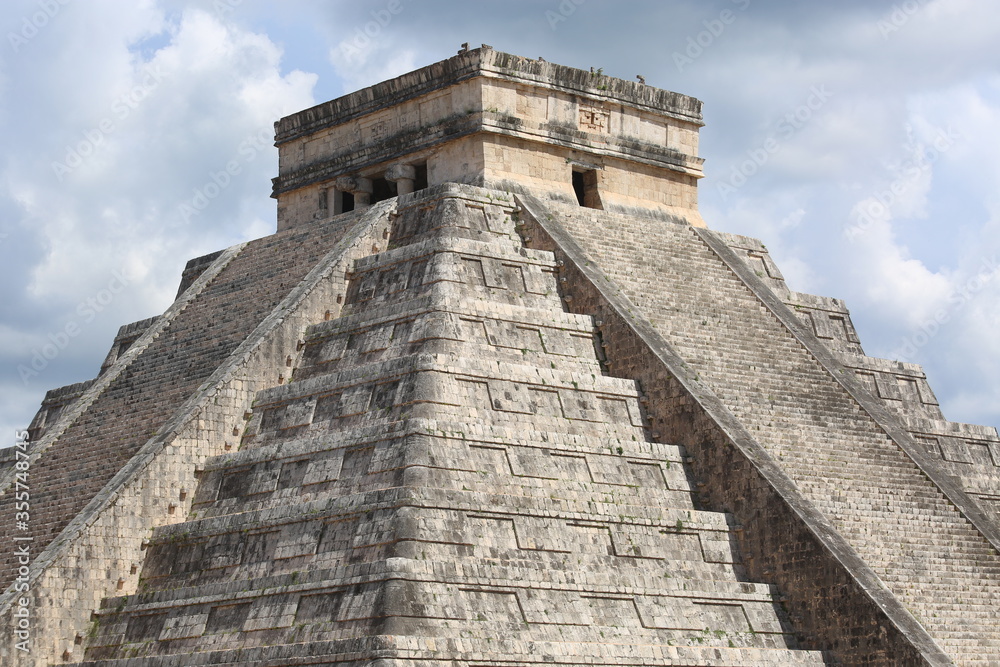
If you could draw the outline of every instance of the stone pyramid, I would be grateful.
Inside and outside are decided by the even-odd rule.
[[[32,426],[29,466],[9,458],[0,513],[14,526],[16,474],[28,472],[32,487],[30,525],[12,533],[30,547],[30,566],[18,575],[19,551],[5,546],[6,591],[0,599],[4,664],[457,666],[572,665],[1000,665],[1000,441],[994,429],[946,422],[919,366],[865,357],[843,302],[790,291],[760,241],[705,229],[696,207],[700,103],[683,95],[494,51],[486,46],[279,121],[278,233],[189,262],[176,301],[163,315],[122,328],[96,380],[50,392]]]

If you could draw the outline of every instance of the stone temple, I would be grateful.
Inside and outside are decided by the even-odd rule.
[[[189,261],[176,300],[162,315],[122,327],[96,379],[49,392],[30,428],[30,523],[15,530],[17,464],[8,456],[4,471],[0,663],[5,665],[180,666],[508,667],[538,665],[1000,665],[1000,440],[995,429],[946,421],[919,366],[865,356],[843,301],[791,291],[759,240],[709,230],[698,213],[700,101],[647,86],[481,47],[278,121],[277,233]],[[29,544],[27,575],[18,571],[23,544]]]

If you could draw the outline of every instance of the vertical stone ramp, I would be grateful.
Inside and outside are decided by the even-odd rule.
[[[585,209],[551,204],[548,211],[650,322],[697,376],[760,443],[815,507],[819,508],[904,605],[959,664],[994,664],[1000,649],[1000,559],[995,549],[900,447],[770,311],[688,224],[645,220]]]
[[[341,317],[311,326],[292,383],[259,392],[239,451],[213,458],[204,467],[188,521],[158,529],[148,545],[138,594],[105,600],[87,645],[87,665],[436,665],[824,665],[821,653],[800,650],[771,586],[746,580],[727,515],[701,510],[693,499],[681,448],[651,440],[636,383],[606,375],[595,349],[593,321],[563,309],[551,254],[522,248],[511,221],[513,204],[500,193],[448,185],[402,198],[388,250],[355,262]]]

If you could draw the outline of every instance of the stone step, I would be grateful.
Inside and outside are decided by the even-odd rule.
[[[444,534],[437,540],[411,538],[398,541],[362,541],[313,555],[230,563],[202,562],[211,556],[194,543],[178,542],[175,547],[152,551],[135,601],[177,600],[211,594],[279,588],[290,585],[323,582],[364,581],[385,570],[388,559],[408,558],[440,577],[505,585],[613,590],[657,594],[664,593],[727,596],[735,591],[743,595],[774,595],[770,586],[748,582],[730,546],[723,541],[700,538],[718,534],[668,531],[655,551],[633,552],[625,531],[598,526],[573,525],[577,540],[561,545],[540,543],[530,526],[555,525],[537,521],[481,516],[468,520],[473,530],[495,530],[484,537],[469,532]],[[237,558],[243,546],[216,542],[215,555],[227,550]],[[279,545],[276,538],[263,552],[277,553]]]
[[[430,239],[374,255],[356,262],[346,297],[344,313],[350,315],[371,307],[386,306],[417,297],[436,284],[444,282],[465,286],[469,296],[501,303],[541,308],[546,304],[559,310],[561,303],[557,293],[553,274],[556,267],[551,253],[526,250],[522,252],[452,237]]]
[[[588,591],[551,588],[541,590],[466,581],[460,589],[442,580],[396,579],[389,581],[354,584],[333,589],[290,585],[271,595],[248,594],[183,600],[183,605],[143,604],[123,612],[110,609],[98,617],[104,633],[87,650],[92,657],[127,647],[139,655],[184,651],[192,638],[204,641],[203,635],[230,632],[229,636],[219,636],[215,648],[221,648],[241,639],[231,631],[270,630],[271,636],[340,638],[377,633],[377,628],[409,628],[404,644],[418,640],[421,635],[437,636],[454,621],[477,621],[464,636],[466,640],[492,637],[518,626],[533,642],[566,642],[562,629],[573,628],[573,644],[590,643],[600,636],[606,643],[628,639],[634,645],[729,645],[733,647],[785,648],[794,642],[775,619],[770,598],[737,594],[715,597],[689,593],[649,595],[611,591]],[[380,612],[388,615],[372,623]]]
[[[568,556],[537,550],[526,550],[521,554],[511,551],[490,553],[477,562],[466,558],[451,562],[436,561],[432,558],[396,556],[379,561],[361,562],[344,565],[334,563],[333,567],[224,579],[209,579],[195,586],[180,586],[167,589],[155,589],[131,595],[107,598],[102,603],[100,613],[104,615],[141,614],[162,608],[181,608],[189,605],[253,599],[290,593],[305,594],[326,588],[356,586],[399,580],[430,583],[443,586],[492,587],[498,589],[523,591],[529,595],[544,590],[560,596],[612,595],[653,597],[662,596],[683,599],[775,602],[776,594],[771,586],[729,579],[665,577],[662,567],[658,571],[646,560],[634,559],[617,562],[617,567],[628,574],[629,580],[623,583],[621,576],[609,571],[590,570],[580,578],[564,572],[550,580],[546,579],[548,567]],[[703,563],[699,571],[707,574],[722,573],[724,563]],[[428,544],[425,548],[437,548],[434,554],[445,554],[456,545]],[[615,563],[610,556],[594,559],[594,565]],[[507,554],[516,556],[508,561]]]
[[[317,482],[309,488],[281,487],[280,477],[260,491],[260,471],[254,470],[234,483],[229,476],[218,483],[218,497],[205,496],[212,491],[199,491],[202,502],[196,505],[190,518],[195,520],[262,512],[303,503],[312,507],[326,499],[352,493],[397,487],[405,481],[411,485],[417,480],[442,492],[491,493],[499,483],[511,487],[504,496],[490,495],[495,498],[508,498],[510,503],[531,499],[558,499],[559,505],[579,512],[598,504],[633,513],[636,507],[645,508],[654,507],[672,512],[695,509],[686,479],[681,478],[670,483],[675,488],[667,489],[663,469],[649,464],[638,464],[631,470],[626,470],[628,479],[614,482],[581,481],[573,478],[581,472],[577,463],[562,468],[511,476],[505,472],[498,473],[486,470],[458,471],[452,469],[410,465],[382,474],[371,474],[361,483],[353,482],[339,483],[335,480]],[[256,493],[241,495],[226,489],[241,484],[245,478]],[[532,454],[531,458],[518,456],[519,465],[540,457]]]
[[[446,501],[451,511],[477,514],[494,510],[515,511],[519,514],[542,518],[557,518],[570,522],[604,521],[613,520],[617,523],[663,526],[666,530],[691,531],[715,531],[728,534],[730,527],[725,514],[682,507],[677,508],[640,504],[642,494],[627,498],[636,501],[633,505],[613,501],[619,498],[605,494],[594,498],[594,489],[589,489],[579,503],[562,497],[573,495],[567,492],[556,495],[552,493],[553,486],[539,485],[533,488],[529,479],[526,485],[505,493],[436,488],[399,487],[342,495],[244,512],[239,515],[212,516],[157,528],[148,544],[152,545],[228,533],[250,526],[265,528],[300,523],[304,517],[312,521],[346,520],[359,514],[358,507],[366,507],[370,511],[403,507],[439,507]]]
[[[338,325],[312,329],[305,339],[302,363],[293,376],[296,381],[384,358],[418,353],[459,355],[476,358],[493,358],[502,361],[548,367],[572,368],[578,372],[586,370],[599,373],[600,366],[594,355],[594,335],[592,322],[565,321],[526,308],[515,314],[501,312],[493,313],[487,308],[480,308],[477,313],[414,309],[388,319],[380,318],[375,322],[358,322],[349,326],[339,326],[339,319],[326,324]]]
[[[380,663],[388,667],[471,667],[482,665],[493,667],[520,667],[538,665],[587,665],[617,667],[635,667],[636,663],[651,667],[751,667],[759,665],[790,666],[828,664],[821,653],[783,649],[645,645],[625,641],[619,644],[605,642],[603,638],[592,643],[532,642],[530,651],[525,642],[514,640],[501,640],[486,647],[471,642],[457,646],[452,642],[428,637],[409,642],[418,648],[403,650],[386,647],[388,639],[376,635],[369,639],[275,645],[261,648],[205,651],[181,655],[144,657],[142,664],[151,667],[208,667],[238,664],[252,664],[262,667],[279,667],[317,664],[317,660],[339,667],[367,667],[371,665],[370,655],[381,655]],[[73,663],[74,667],[134,667],[128,658]],[[458,656],[442,660],[442,654]]]

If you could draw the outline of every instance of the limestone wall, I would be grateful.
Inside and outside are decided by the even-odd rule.
[[[572,180],[573,171],[595,171],[601,207],[621,211],[651,211],[698,220],[695,183],[702,176],[701,159],[697,157],[701,104],[691,98],[606,76],[503,54],[485,48],[436,64],[436,80],[427,79],[430,71],[420,70],[283,119],[278,123],[279,175],[274,181],[274,195],[279,201],[279,229],[291,228],[321,216],[325,192],[345,187],[337,181],[344,176],[373,180],[382,178],[395,164],[426,165],[429,185],[462,183],[576,201]]]

